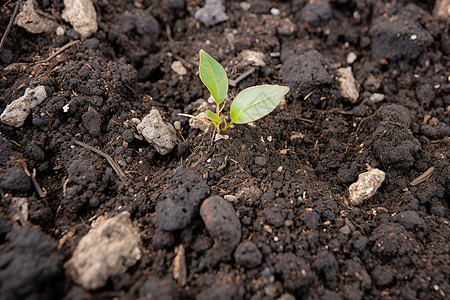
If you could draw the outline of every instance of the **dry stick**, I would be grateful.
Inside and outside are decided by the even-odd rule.
[[[53,54],[48,57],[47,59],[36,62],[35,64],[45,63],[48,62],[55,57],[70,47],[74,45],[79,43],[81,41],[77,40],[75,40],[68,43],[59,49]]]
[[[420,183],[424,182],[426,180],[431,176],[435,169],[434,167],[431,167],[428,169],[422,174],[415,179],[410,183],[411,186],[415,186],[419,184]]]
[[[45,198],[46,194],[47,193],[43,192],[40,186],[35,177],[36,175],[36,170],[37,169],[33,168],[33,172],[30,177],[31,177],[31,180],[40,198]]]
[[[237,79],[233,80],[229,80],[229,85],[234,87],[241,81],[251,74],[256,70],[254,67],[251,67],[251,68],[239,76]]]
[[[0,42],[0,52],[1,52],[5,41],[8,35],[14,21],[19,9],[20,3],[21,2],[20,0],[16,2],[15,8],[9,22],[2,38]]]
[[[126,181],[127,177],[127,176],[121,169],[113,159],[107,154],[95,148],[80,141],[75,140],[74,143],[75,143],[105,158],[122,181]]]

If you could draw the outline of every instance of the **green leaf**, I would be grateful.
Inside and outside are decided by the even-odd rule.
[[[264,117],[275,109],[281,101],[282,97],[289,92],[289,87],[276,85],[261,85],[248,88],[239,93],[233,101],[230,110],[230,116],[233,123],[248,123]]]
[[[205,113],[208,118],[212,121],[216,123],[217,125],[221,123],[223,120],[216,114],[209,110],[206,110]]]
[[[228,80],[227,75],[223,67],[212,57],[202,49],[201,49],[199,53],[200,58],[199,71],[200,78],[207,88],[213,97],[217,105],[220,105],[224,100],[227,94],[228,90]]]

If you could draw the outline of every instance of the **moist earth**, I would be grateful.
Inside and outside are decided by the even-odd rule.
[[[45,87],[45,98],[26,110],[24,125],[0,124],[0,299],[446,299],[450,296],[449,157],[450,68],[449,1],[397,1],[392,3],[378,0],[211,1],[185,0],[93,1],[99,29],[86,39],[61,18],[65,0],[34,1],[39,14],[61,28],[37,34],[13,24],[0,52],[0,111],[24,95],[27,88]],[[257,84],[279,84],[291,87],[283,102],[269,115],[251,124],[232,126],[216,141],[213,128],[193,128],[182,114],[197,114],[213,107],[208,101],[210,95],[198,77],[198,51],[203,48],[223,65],[231,81],[225,113],[239,91]],[[128,214],[133,228],[122,233],[102,231],[102,243],[118,243],[120,235],[130,231],[139,242],[130,267],[123,271],[106,270],[107,278],[93,288],[66,269],[81,239],[92,231],[96,220],[121,215]],[[385,171],[385,180],[373,196],[356,206],[348,205],[348,187],[369,167]],[[162,118],[157,121],[170,129],[171,146],[162,151],[148,142],[137,127],[152,110]],[[0,5],[0,31],[3,37],[16,5],[12,0]],[[338,80],[339,69],[350,67],[355,83],[343,85]],[[244,59],[246,49],[262,53],[258,65]],[[343,96],[357,95],[356,101]]]

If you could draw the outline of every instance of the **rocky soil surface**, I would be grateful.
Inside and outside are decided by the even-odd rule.
[[[450,175],[449,148],[450,76],[450,1],[310,0],[277,1],[165,0],[76,0],[2,1],[0,8],[0,198],[0,299],[376,299],[448,299],[450,295]],[[198,51],[203,48],[225,67],[231,84],[225,112],[239,91],[256,84],[277,84],[291,87],[284,101],[268,116],[251,124],[233,126],[218,140],[213,129],[178,114],[197,114],[214,107],[198,76]]]

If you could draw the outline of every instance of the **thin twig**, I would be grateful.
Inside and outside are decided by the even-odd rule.
[[[126,181],[127,177],[127,176],[121,169],[113,159],[107,154],[95,148],[80,141],[75,140],[74,143],[75,143],[105,158],[122,181]]]
[[[312,124],[316,123],[314,122],[316,121],[300,117],[294,117],[297,119],[301,121],[306,122]]]
[[[53,54],[48,57],[47,59],[36,62],[35,64],[47,63],[48,62],[55,57],[70,47],[79,43],[81,41],[77,40],[75,40],[68,43],[59,49]]]
[[[242,74],[237,78],[234,80],[229,80],[229,85],[234,87],[241,81],[251,74],[256,70],[254,67],[251,67],[251,68]]]
[[[22,1],[18,0],[16,3],[15,8],[9,22],[2,38],[0,42],[0,52],[1,52],[5,41],[11,28],[19,9],[20,3]]]
[[[37,169],[33,168],[33,172],[30,177],[35,188],[40,198],[45,198],[46,194],[41,188],[35,177],[36,175],[36,170]]]
[[[422,174],[415,179],[410,183],[411,186],[415,186],[419,184],[420,183],[424,182],[426,180],[431,176],[435,169],[434,167],[431,167],[428,169]]]

